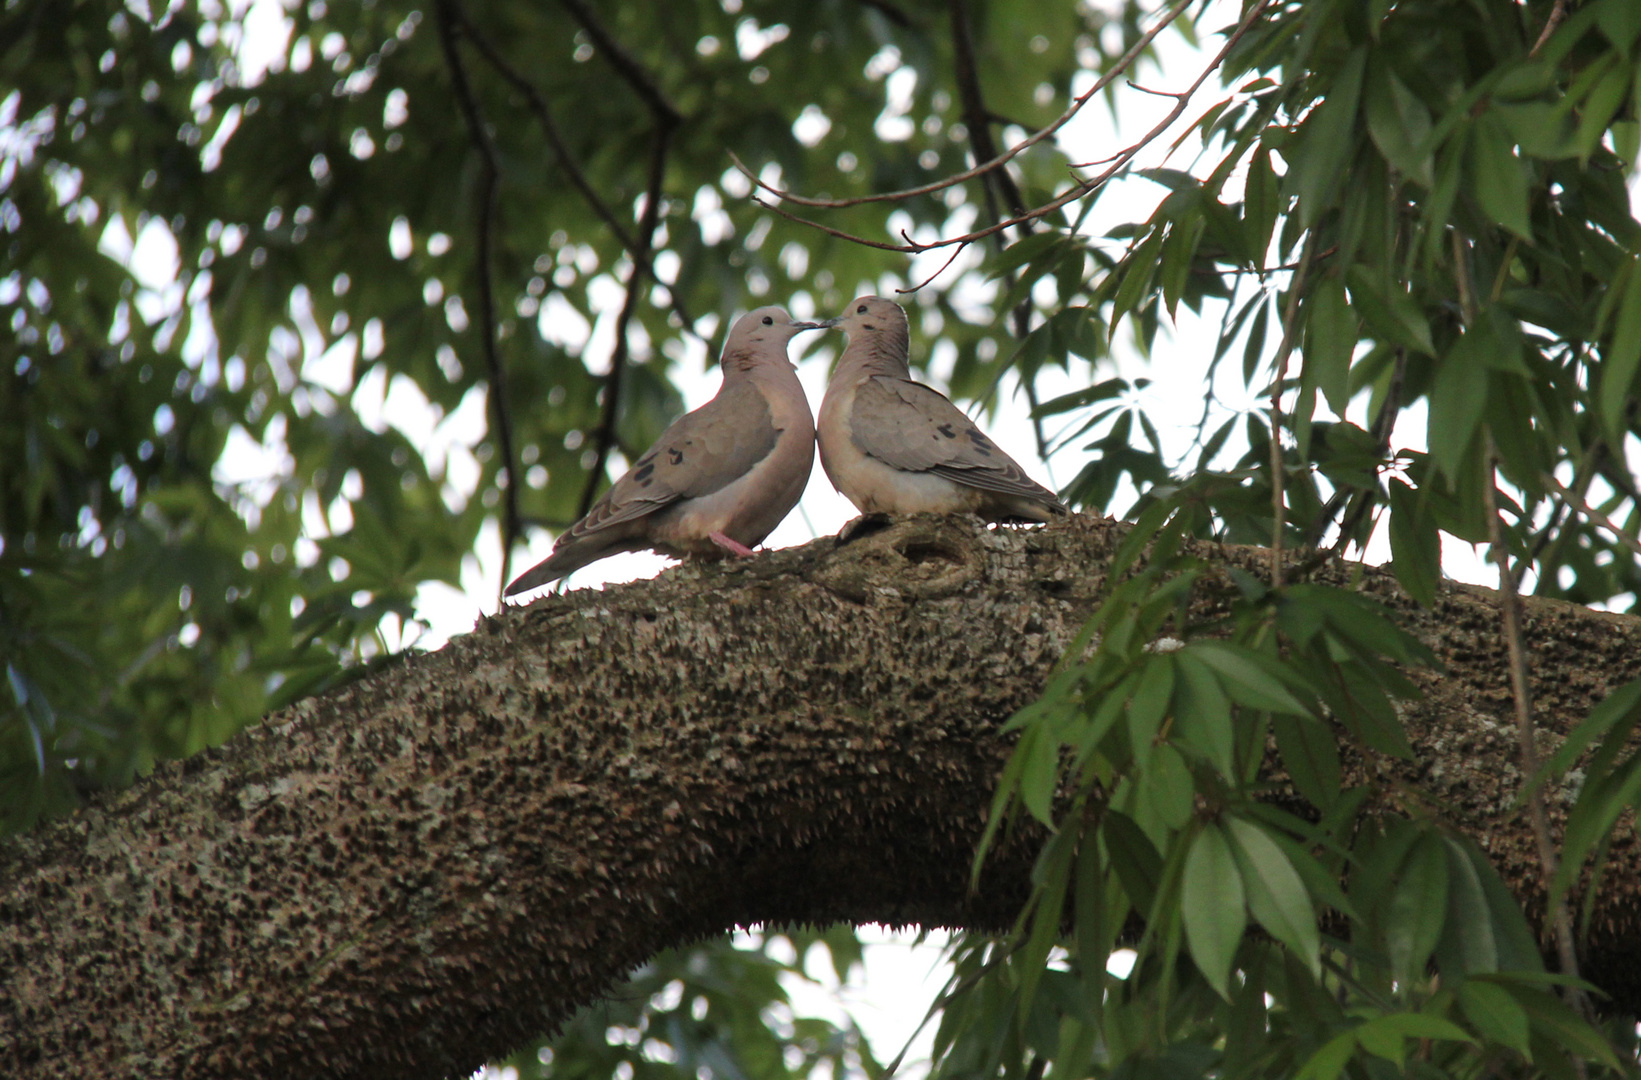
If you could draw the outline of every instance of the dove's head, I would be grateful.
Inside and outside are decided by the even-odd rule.
[[[791,338],[805,330],[818,328],[822,323],[796,321],[780,306],[766,306],[754,310],[741,317],[732,327],[727,338],[721,363],[725,370],[749,370],[762,364],[773,363],[791,364],[786,348]]]
[[[849,346],[844,359],[856,359],[874,365],[887,365],[898,369],[896,373],[904,374],[909,358],[909,326],[906,313],[898,303],[886,298],[869,295],[852,300],[843,314],[819,325],[841,327],[849,335]]]

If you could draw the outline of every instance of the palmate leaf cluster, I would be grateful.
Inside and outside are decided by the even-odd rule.
[[[1086,453],[1066,498],[1136,519],[1131,549],[1088,638],[1017,726],[1020,742],[991,819],[1032,818],[1054,830],[1017,935],[958,942],[951,991],[938,1002],[935,1069],[943,1076],[1536,1074],[1633,1070],[1632,1031],[1565,1004],[1520,911],[1480,851],[1412,791],[1377,782],[1341,790],[1341,753],[1390,762],[1408,753],[1395,704],[1424,651],[1368,602],[1306,581],[1233,581],[1219,622],[1189,624],[1185,599],[1225,583],[1177,552],[1184,537],[1348,550],[1384,535],[1405,590],[1428,603],[1441,581],[1441,534],[1485,544],[1498,528],[1511,570],[1537,594],[1631,609],[1637,589],[1634,385],[1641,362],[1641,236],[1628,194],[1641,135],[1641,10],[1630,0],[1275,0],[1229,3],[853,2],[292,3],[285,31],[237,6],[12,0],[0,13],[0,694],[0,824],[12,829],[75,803],[75,788],[124,783],[158,757],[186,755],[416,637],[418,587],[455,582],[482,531],[565,526],[597,482],[602,449],[631,458],[682,408],[674,378],[715,349],[735,312],[765,300],[830,314],[852,295],[909,284],[907,260],[765,211],[724,153],[731,149],[771,186],[839,198],[917,186],[972,164],[977,123],[1004,145],[1048,122],[1158,21],[1224,55],[1173,155],[1136,159],[1158,194],[1150,216],[1089,236],[1104,188],[972,248],[949,274],[912,297],[915,358],[939,357],[957,399],[991,405],[1008,377],[1101,370],[1088,384],[1033,409]],[[878,1069],[845,1029],[752,1024],[780,995],[773,960],[714,948],[662,958],[552,1044],[553,1072],[770,1076]],[[1090,173],[1045,142],[988,176],[918,197],[801,213],[880,244],[951,236],[1047,201]],[[1641,768],[1624,750],[1638,712],[1632,688],[1605,704],[1534,782],[1586,769],[1556,888],[1566,891],[1635,803]],[[1276,398],[1275,410],[1207,409],[1190,454],[1167,454],[1145,378],[1104,366],[1137,350],[1169,381],[1171,320],[1222,316],[1212,373]],[[407,410],[483,431],[445,455],[403,418]],[[1273,802],[1260,777],[1273,751],[1303,803]],[[976,77],[969,81],[954,21],[967,19]],[[1126,979],[1106,971],[1119,944],[1138,957]],[[654,233],[643,238],[648,187],[659,181]],[[628,305],[627,360],[609,340]]]

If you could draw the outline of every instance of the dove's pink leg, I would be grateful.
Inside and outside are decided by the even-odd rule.
[[[713,532],[708,535],[710,540],[734,555],[741,557],[750,557],[754,554],[752,550],[720,532]]]

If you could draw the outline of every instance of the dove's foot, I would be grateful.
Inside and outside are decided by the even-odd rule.
[[[711,532],[708,537],[712,542],[730,553],[739,557],[751,557],[754,553],[751,549],[720,532]]]

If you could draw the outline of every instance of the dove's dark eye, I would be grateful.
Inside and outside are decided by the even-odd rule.
[[[762,320],[763,325],[770,326],[768,325],[773,325],[773,320],[772,316],[765,315]]]
[[[868,309],[866,304],[862,304],[857,307],[857,314],[866,314]]]

